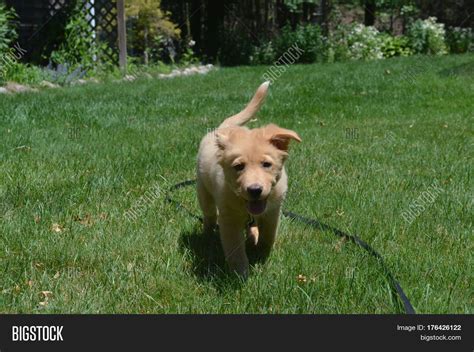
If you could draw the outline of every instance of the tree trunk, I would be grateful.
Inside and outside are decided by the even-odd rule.
[[[121,69],[125,72],[127,67],[127,53],[126,30],[125,6],[124,0],[117,0],[117,21],[118,31],[119,53],[119,65]]]
[[[310,3],[308,4],[309,8],[309,21],[310,23],[315,24],[316,22],[315,11],[316,13],[316,3]]]
[[[147,65],[149,64],[149,58],[148,53],[149,49],[148,42],[148,29],[147,25],[145,25],[144,30],[144,54],[143,52],[144,58],[144,64]]]
[[[366,26],[373,26],[375,23],[375,17],[376,7],[375,0],[365,0],[364,11],[364,21]]]
[[[321,25],[323,32],[324,35],[328,37],[330,29],[329,26],[329,21],[332,5],[330,0],[321,0],[320,8],[321,16]]]
[[[287,22],[288,18],[288,12],[283,0],[276,0],[276,16],[278,29],[284,26]]]
[[[220,34],[223,28],[223,24],[225,12],[225,0],[206,0],[206,9],[207,13],[206,22],[205,53],[211,60],[216,60],[220,45]]]
[[[269,27],[268,25],[269,21],[269,10],[270,2],[269,0],[265,0],[264,5],[264,28],[265,34],[267,34]]]
[[[260,32],[261,30],[261,20],[260,22],[261,15],[261,11],[260,0],[255,0],[255,32]]]
[[[190,24],[191,30],[191,36],[195,43],[194,51],[197,53],[200,53],[202,45],[202,36],[201,32],[202,24],[202,4],[201,0],[193,0],[191,4]]]
[[[307,2],[303,2],[302,7],[302,21],[303,23],[307,23],[309,19],[309,4]]]

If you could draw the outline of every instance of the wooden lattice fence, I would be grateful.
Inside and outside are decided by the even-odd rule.
[[[117,64],[118,62],[118,45],[117,22],[117,4],[116,0],[77,0],[82,6],[85,13],[87,21],[93,32],[96,40],[99,43],[106,43],[106,49],[101,51],[101,55],[107,56],[107,59]],[[65,0],[50,0],[50,13],[52,17],[65,6]]]

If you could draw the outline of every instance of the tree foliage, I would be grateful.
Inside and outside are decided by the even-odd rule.
[[[6,51],[9,47],[12,41],[16,40],[17,34],[15,28],[11,25],[12,20],[16,18],[15,12],[7,7],[0,1],[0,52]]]
[[[126,3],[126,10],[127,20],[131,23],[129,33],[129,35],[132,40],[131,45],[135,51],[143,53],[144,62],[147,64],[151,56],[159,57],[164,46],[169,45],[171,41],[179,39],[181,31],[170,19],[169,13],[161,9],[161,0],[128,0]]]

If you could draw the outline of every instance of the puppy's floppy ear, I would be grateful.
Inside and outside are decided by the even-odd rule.
[[[293,140],[300,142],[302,141],[296,132],[288,129],[285,129],[273,124],[271,124],[264,127],[265,131],[265,135],[266,135],[270,143],[280,150],[284,151],[288,151],[290,141]]]
[[[217,147],[221,150],[224,150],[228,144],[229,143],[230,135],[230,129],[225,128],[214,130],[216,143]]]

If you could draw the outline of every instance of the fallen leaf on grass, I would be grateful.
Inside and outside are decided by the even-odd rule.
[[[51,229],[52,231],[57,233],[61,233],[64,229],[61,225],[57,223],[53,223]]]
[[[453,178],[449,177],[447,179],[443,181],[443,184],[447,184],[451,183],[452,179]]]
[[[47,291],[41,291],[40,294],[42,295],[43,299],[43,301],[39,302],[39,305],[42,306],[47,306],[49,303],[49,299],[53,294],[53,292],[51,291]]]
[[[347,241],[347,237],[343,237],[336,243],[335,247],[334,247],[337,252],[340,252],[342,247]]]
[[[86,215],[82,217],[75,215],[73,218],[74,221],[78,222],[87,227],[88,227],[92,226],[93,222],[92,218],[90,214],[86,214]]]
[[[298,284],[299,283],[306,283],[307,281],[307,280],[306,276],[305,276],[301,274],[300,273],[297,277]]]
[[[53,292],[51,291],[41,291],[41,293],[44,297],[47,302],[48,298],[52,296]]]
[[[23,145],[21,146],[15,147],[14,150],[22,151],[26,151],[27,152],[31,151],[31,147],[29,146]]]

